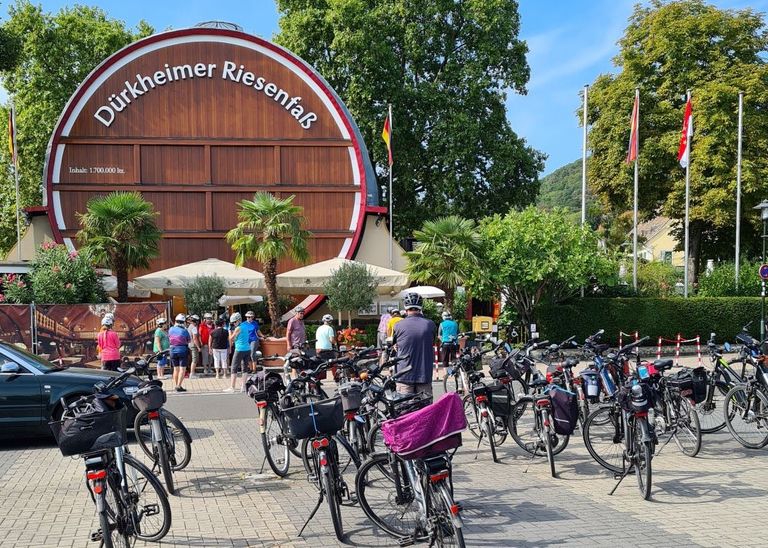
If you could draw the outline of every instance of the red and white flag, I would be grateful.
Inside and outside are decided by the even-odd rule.
[[[639,151],[639,133],[638,129],[639,123],[639,97],[636,95],[631,116],[631,126],[630,137],[627,156],[626,159],[626,163],[630,164],[637,159]]]
[[[690,159],[690,150],[693,133],[692,102],[691,104],[690,96],[686,104],[683,124],[678,154],[678,160],[681,166],[685,168],[688,167]]]

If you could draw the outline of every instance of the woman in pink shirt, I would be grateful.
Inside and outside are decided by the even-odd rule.
[[[102,364],[102,370],[107,370],[116,371],[120,363],[120,341],[116,332],[112,330],[114,321],[112,315],[106,315],[101,321],[102,329],[98,334],[97,339],[100,352],[100,356]]]

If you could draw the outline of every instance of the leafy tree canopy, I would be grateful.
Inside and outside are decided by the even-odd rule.
[[[533,202],[538,188],[537,174],[543,167],[544,156],[530,147],[509,127],[504,102],[507,89],[524,94],[529,75],[526,44],[519,39],[520,19],[516,0],[324,0],[312,3],[305,0],[277,0],[281,28],[276,40],[316,67],[345,101],[361,130],[378,173],[381,190],[386,189],[386,150],[380,136],[388,104],[393,104],[394,198],[395,232],[398,237],[408,236],[426,220],[453,213],[473,218]]]
[[[152,34],[154,30],[143,21],[134,29],[128,29],[123,22],[109,18],[105,12],[99,8],[78,5],[63,8],[56,14],[44,12],[41,6],[32,4],[29,0],[18,0],[9,8],[9,17],[3,24],[0,36],[0,68],[4,86],[15,102],[21,198],[22,207],[40,204],[41,196],[41,177],[46,151],[54,126],[66,103],[77,87],[94,68],[113,53],[138,39]],[[4,170],[0,174],[0,250],[8,250],[16,240],[15,223],[15,195],[12,174]],[[15,40],[20,40],[17,62],[7,63],[6,47],[12,47]],[[8,147],[4,146],[0,148],[0,161],[8,165]],[[9,42],[3,42],[2,35],[11,37]]]
[[[341,265],[324,284],[324,293],[327,297],[328,307],[332,310],[351,312],[370,307],[376,297],[377,283],[375,278],[365,264],[347,263]]]
[[[581,287],[597,283],[610,284],[615,283],[618,269],[615,261],[599,249],[597,235],[592,229],[564,219],[564,213],[561,209],[549,212],[530,207],[522,211],[511,211],[504,216],[498,215],[481,220],[480,227],[484,248],[481,257],[482,270],[474,276],[468,285],[474,296],[490,297],[502,294],[516,310],[521,320],[527,325],[532,322],[534,306],[545,301],[559,302],[577,293]]]
[[[225,292],[225,286],[223,281],[219,276],[197,276],[190,285],[184,292],[186,306],[189,313],[195,313],[201,316],[207,312],[217,311],[219,307],[218,300]]]
[[[648,5],[637,5],[620,42],[620,51],[614,61],[619,73],[599,75],[590,89],[589,180],[593,191],[617,213],[631,209],[633,188],[633,167],[625,163],[629,133],[629,118],[637,86],[640,90],[639,208],[645,218],[660,214],[679,220],[684,217],[685,172],[676,161],[687,88],[692,90],[694,121],[691,168],[691,252],[695,273],[703,259],[720,254],[725,241],[732,244],[735,206],[738,91],[744,91],[743,206],[748,221],[742,237],[746,247],[756,252],[757,219],[748,209],[762,197],[768,178],[768,159],[764,152],[768,146],[768,70],[764,58],[768,42],[763,16],[751,10],[720,10],[700,0],[653,1]]]

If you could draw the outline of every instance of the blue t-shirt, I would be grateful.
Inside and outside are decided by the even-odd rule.
[[[257,340],[257,336],[256,333],[258,332],[259,326],[258,322],[254,321],[252,322],[246,321],[240,324],[241,330],[246,330],[249,334],[248,338],[249,342],[253,342]]]
[[[188,346],[191,341],[191,337],[188,331],[185,327],[179,325],[175,325],[169,329],[168,336],[170,344],[171,354],[186,354],[188,351]]]
[[[441,338],[441,342],[446,343],[455,342],[458,335],[458,323],[451,319],[446,319],[441,322],[440,326]]]
[[[238,326],[239,331],[235,339],[235,351],[250,351],[249,330],[243,326],[248,322],[243,322]]]

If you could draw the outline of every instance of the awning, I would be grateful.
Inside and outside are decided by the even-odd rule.
[[[217,276],[223,280],[226,295],[231,296],[265,295],[264,277],[260,272],[244,267],[240,267],[228,262],[213,258],[187,264],[144,275],[134,279],[134,283],[141,288],[165,295],[183,295],[186,288],[190,286],[195,279],[202,276]]]
[[[334,258],[306,266],[278,275],[277,282],[279,292],[283,294],[306,295],[323,294],[325,284],[338,269],[344,264],[358,264],[366,266],[376,280],[378,295],[390,295],[398,292],[407,286],[409,282],[406,274],[386,268],[341,258]]]

